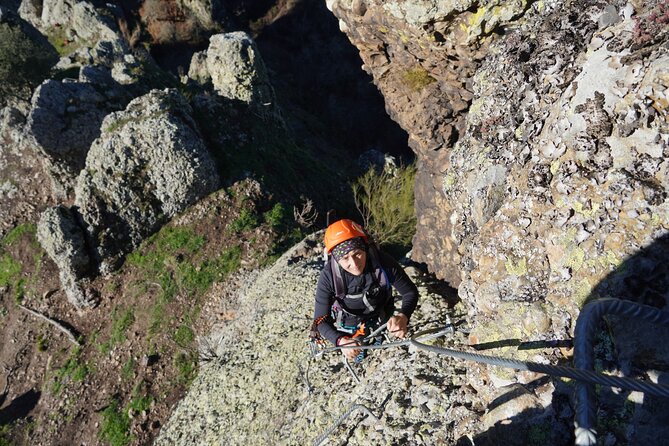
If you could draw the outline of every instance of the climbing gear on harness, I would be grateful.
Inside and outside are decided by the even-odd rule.
[[[329,254],[336,245],[352,238],[361,237],[367,242],[367,235],[362,227],[358,224],[348,219],[342,219],[330,224],[326,230],[324,238],[324,242],[327,253]]]
[[[318,330],[318,326],[326,320],[328,316],[321,316],[313,321],[309,336],[309,347],[311,355],[314,356],[320,351],[327,347],[326,342],[320,334]]]

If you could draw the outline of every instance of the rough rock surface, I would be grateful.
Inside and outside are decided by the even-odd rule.
[[[656,2],[615,3],[613,19],[605,2],[592,1],[531,3],[495,1],[479,5],[472,2],[429,2],[334,1],[327,2],[352,42],[358,47],[366,68],[385,97],[388,111],[410,135],[410,144],[421,160],[416,193],[419,224],[414,248],[416,259],[427,262],[433,271],[456,286],[463,279],[471,261],[466,252],[496,211],[532,186],[512,187],[507,178],[536,177],[533,170],[552,163],[563,154],[549,148],[566,143],[550,139],[564,130],[578,140],[591,139],[594,131],[584,131],[586,109],[577,109],[597,92],[606,95],[605,111],[614,117],[610,134],[601,136],[615,150],[629,150],[666,132],[660,119],[649,123],[645,116],[666,115],[664,86],[663,61],[661,43],[666,41],[666,26],[654,25],[659,31],[644,48],[638,48],[644,23],[660,18],[648,19]],[[602,150],[591,168],[605,168],[606,150]],[[571,115],[563,128],[554,127],[566,114]],[[627,105],[614,106],[614,98],[623,99]],[[632,136],[629,125],[642,126]],[[599,63],[611,55],[617,62]],[[582,159],[588,148],[577,148]],[[656,148],[666,137],[652,143]],[[621,173],[620,164],[610,168]],[[557,184],[556,180],[546,177],[549,184]],[[558,107],[566,107],[561,116]]]
[[[222,96],[267,108],[274,105],[274,92],[269,81],[264,64],[253,39],[246,32],[234,32],[211,36],[209,46],[206,51],[196,53],[193,57],[189,71],[189,78],[205,85],[211,83],[215,91]]]
[[[154,44],[164,44],[185,43],[193,45],[201,44],[211,34],[220,30],[226,19],[224,6],[217,0],[147,0],[142,3],[139,13],[140,17],[152,39]]]
[[[125,110],[107,115],[102,124],[102,134],[92,145],[87,158],[85,168],[78,177],[75,189],[75,205],[83,220],[103,273],[113,270],[123,254],[138,246],[141,241],[172,217],[200,198],[215,190],[220,183],[214,163],[204,145],[191,115],[192,110],[183,97],[175,90],[155,91],[132,101]]]
[[[330,353],[322,359],[308,361],[306,341],[316,282],[322,263],[321,233],[309,237],[289,251],[270,268],[251,278],[238,294],[220,300],[218,312],[228,316],[201,343],[203,356],[215,358],[202,367],[187,396],[182,400],[157,440],[156,445],[211,444],[310,444],[329,429],[340,415],[357,403],[365,406],[379,419],[373,419],[357,408],[330,436],[331,444],[455,444],[478,435],[479,441],[504,440],[506,444],[530,444],[530,433],[500,431],[493,428],[512,419],[519,425],[530,422],[555,441],[549,444],[566,444],[570,434],[571,412],[558,405],[551,405],[555,387],[550,381],[531,385],[517,384],[500,390],[494,409],[488,412],[482,425],[479,418],[484,410],[465,380],[468,364],[412,348],[402,347],[373,351],[355,370],[361,381],[358,385],[343,366],[340,353]],[[451,307],[453,295],[439,294],[425,281],[418,280],[421,300],[411,322],[415,331],[443,328],[450,315],[458,326],[463,322]],[[435,341],[437,345],[462,347],[467,335],[459,331]],[[417,270],[408,267],[407,272],[415,277]],[[558,394],[567,401],[563,388]]]
[[[26,133],[31,136],[31,141],[43,153],[53,180],[53,189],[60,192],[60,197],[66,197],[73,187],[75,178],[84,166],[87,154],[92,143],[100,134],[100,126],[105,116],[111,112],[121,109],[128,101],[127,97],[112,78],[108,70],[103,67],[86,67],[80,71],[79,81],[66,80],[62,81],[46,80],[35,92],[32,99],[32,107],[27,120]]]
[[[58,60],[58,55],[55,49],[39,31],[3,4],[0,8],[0,32],[2,40],[0,47],[0,106],[10,105],[15,106],[30,97],[33,89],[49,76],[51,68]]]
[[[49,256],[56,264],[59,270],[59,277],[69,301],[78,308],[89,306],[94,302],[82,289],[77,282],[90,272],[91,266],[86,244],[84,231],[77,220],[77,216],[72,210],[61,205],[45,210],[42,214],[37,227],[37,237],[39,242]]]
[[[23,0],[19,9],[21,17],[32,24],[46,35],[54,35],[55,38],[67,40],[69,45],[70,41],[77,42],[77,46],[87,45],[94,46],[95,42],[101,40],[113,40],[118,37],[116,26],[110,18],[100,13],[91,3],[78,0]]]
[[[428,263],[430,270],[459,288],[459,294],[472,320],[471,343],[497,342],[509,337],[534,341],[571,339],[580,307],[591,298],[613,295],[664,308],[669,296],[654,285],[665,281],[660,253],[667,253],[663,238],[669,228],[666,167],[669,154],[669,77],[667,51],[669,14],[666,1],[604,2],[600,1],[544,2],[399,2],[331,0],[328,5],[355,46],[386,100],[388,111],[410,135],[410,143],[419,158],[416,191],[418,231],[414,240],[414,259]],[[624,372],[644,374],[657,363],[666,375],[666,353],[639,355],[645,341],[631,342],[627,338],[644,340],[648,333],[631,322],[615,329],[614,345],[619,346]],[[484,403],[493,401],[499,386],[524,380],[522,375],[478,366],[469,370],[469,378]],[[617,436],[636,441],[632,430]],[[633,355],[638,368],[625,367]],[[532,352],[523,351],[517,357],[527,360]]]

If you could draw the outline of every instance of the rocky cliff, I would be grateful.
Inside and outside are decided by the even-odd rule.
[[[364,65],[385,97],[387,110],[410,135],[410,143],[418,158],[419,171],[416,186],[417,229],[412,257],[455,286],[475,323],[469,340],[474,343],[496,341],[508,334],[529,339],[570,338],[579,309],[588,299],[612,295],[664,308],[668,296],[662,289],[664,265],[653,251],[664,247],[662,239],[669,225],[666,197],[669,132],[667,100],[668,5],[665,1],[633,2],[562,1],[558,2],[432,2],[330,1],[326,2],[363,58]],[[491,370],[491,379],[516,380]],[[519,307],[524,315],[520,324],[517,315]]]
[[[346,372],[337,353],[307,366],[305,340],[322,249],[318,235],[311,236],[268,267],[269,262],[301,234],[286,214],[286,206],[315,200],[326,204],[346,196],[356,148],[337,151],[349,130],[360,147],[384,141],[379,113],[364,121],[367,108],[320,123],[317,119],[342,107],[332,91],[323,107],[309,105],[321,92],[313,85],[336,84],[342,67],[277,75],[283,57],[298,45],[300,60],[318,59],[319,50],[304,50],[305,40],[324,33],[302,25],[299,43],[278,35],[319,10],[299,1],[257,2],[129,1],[106,5],[73,0],[25,0],[0,7],[0,33],[17,37],[18,47],[36,66],[26,80],[5,68],[0,74],[17,86],[2,89],[0,119],[0,288],[3,354],[9,365],[0,406],[1,442],[8,431],[17,443],[146,443],[171,444],[247,443],[303,444],[324,433],[349,408],[355,411],[329,435],[337,444],[572,444],[574,411],[573,383],[534,374],[459,362],[404,347],[373,352],[357,370],[359,384]],[[421,304],[411,323],[415,330],[442,326],[449,315],[458,330],[437,344],[554,364],[571,362],[575,321],[586,301],[608,295],[664,309],[667,301],[669,108],[669,5],[668,1],[328,0],[325,4],[359,54],[365,70],[383,96],[387,113],[405,130],[419,166],[415,191],[418,226],[409,260],[437,278],[408,269],[421,288]],[[609,317],[603,325],[595,357],[598,370],[666,383],[669,364],[664,328]],[[601,444],[659,444],[667,438],[666,401],[609,388],[599,390],[598,425]],[[32,308],[61,332],[30,322]],[[347,119],[368,122],[369,133],[341,124]],[[371,97],[361,77],[345,84]],[[159,52],[165,65],[178,64],[170,74],[155,62]],[[277,50],[266,65],[261,49]],[[289,99],[308,86],[308,99]],[[272,76],[280,77],[283,90],[273,89]],[[15,49],[2,40],[2,57]],[[457,298],[438,279],[457,287]],[[21,67],[16,56],[2,66]],[[317,76],[329,77],[322,84],[308,83]],[[199,353],[202,368],[193,382]],[[191,380],[192,390],[176,405]],[[315,146],[304,151],[295,140]]]

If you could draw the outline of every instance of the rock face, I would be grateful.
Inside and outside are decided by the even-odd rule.
[[[54,190],[59,190],[61,196],[68,196],[67,189],[72,190],[74,180],[83,167],[91,144],[100,134],[100,126],[105,116],[111,112],[122,108],[125,97],[107,70],[89,67],[81,73],[82,82],[67,80],[62,82],[51,80],[45,81],[35,92],[32,99],[31,110],[27,120],[26,131],[31,136],[34,143],[44,154],[54,182]]]
[[[264,64],[255,43],[247,33],[241,32],[225,33],[211,36],[208,50],[197,53],[193,56],[188,77],[204,85],[212,84],[215,91],[221,96],[251,104],[267,107],[274,104],[274,93],[268,78]]]
[[[101,128],[102,134],[92,145],[87,158],[85,168],[77,179],[75,205],[81,215],[94,246],[101,272],[111,271],[125,252],[138,246],[142,239],[198,199],[215,190],[220,185],[214,164],[201,139],[196,125],[191,116],[191,108],[176,90],[152,91],[152,92],[131,102],[124,111],[110,114],[104,120]]]
[[[47,77],[51,68],[58,60],[57,52],[44,36],[36,29],[4,6],[0,6],[0,106],[10,104],[16,105],[16,100],[24,100],[30,97],[31,91]]]
[[[88,274],[91,268],[83,229],[77,220],[77,215],[70,209],[63,206],[57,206],[46,210],[42,214],[38,225],[37,236],[40,243],[49,256],[57,264],[59,271],[59,277],[62,285],[70,302],[79,308],[87,307],[93,304],[92,300],[80,287],[77,282]]]
[[[628,151],[650,141],[656,152],[666,138],[661,118],[650,123],[643,116],[667,115],[664,105],[650,106],[656,92],[664,91],[663,75],[654,74],[664,63],[659,51],[636,53],[645,23],[650,21],[653,3],[614,9],[619,20],[596,20],[607,12],[604,2],[588,1],[569,3],[490,2],[473,10],[473,2],[429,2],[329,1],[329,5],[352,42],[358,47],[365,64],[385,98],[390,114],[410,133],[410,143],[420,159],[416,196],[419,222],[413,255],[456,286],[464,279],[473,261],[468,248],[500,209],[528,190],[534,190],[535,184],[511,184],[510,178],[526,177],[539,182],[536,187],[553,187],[558,184],[549,167],[572,147],[580,164],[591,164],[587,169],[607,170],[608,149],[592,141],[598,137],[614,150]],[[602,114],[587,112],[598,105],[596,92],[606,97],[602,106],[611,125],[599,125]],[[636,77],[641,88],[618,87]],[[568,130],[568,138],[581,144],[554,139]],[[537,211],[532,225],[548,221]],[[666,40],[665,31],[654,36],[656,44]],[[596,153],[591,163],[582,161],[586,153]],[[622,165],[610,166],[611,172],[622,173]],[[618,62],[598,64],[610,55]],[[588,138],[596,147],[581,147]],[[539,234],[554,227],[550,222]],[[612,25],[597,32],[597,27]],[[594,58],[588,54],[598,51]],[[497,34],[507,28],[503,36]]]
[[[85,166],[77,178],[74,207],[70,209],[61,206],[49,209],[43,213],[40,224],[40,241],[49,255],[60,268],[62,281],[69,299],[78,306],[91,299],[83,299],[75,282],[87,273],[98,272],[105,274],[115,269],[125,254],[138,246],[140,242],[174,216],[196,201],[219,187],[219,179],[214,163],[202,141],[189,105],[176,90],[156,90],[132,101],[124,111],[109,114],[102,122],[101,134],[93,143],[88,154]]]
[[[666,2],[517,2],[495,1],[486,3],[421,1],[403,2],[331,0],[328,4],[351,41],[358,47],[366,68],[384,96],[389,112],[410,135],[410,143],[419,158],[416,191],[418,225],[413,252],[413,259],[427,263],[432,271],[459,288],[459,293],[473,321],[471,343],[488,343],[510,338],[537,340],[570,338],[581,307],[588,299],[613,295],[660,307],[667,305],[668,294],[648,285],[648,277],[663,277],[659,252],[668,253],[661,240],[669,228],[667,195],[669,143],[669,63],[665,49],[669,38]],[[485,402],[495,399],[494,387],[525,381],[522,375],[484,368],[471,369],[469,378]],[[629,355],[635,350],[620,336],[644,337],[641,331],[620,331],[614,342]],[[529,359],[531,352],[515,352],[519,359]],[[621,264],[634,255],[640,260]]]
[[[97,40],[113,40],[118,37],[116,27],[112,20],[95,9],[91,3],[77,0],[23,0],[19,9],[21,17],[32,24],[46,35],[52,35],[56,38],[71,41],[79,41],[80,46],[87,42],[92,47]]]
[[[311,444],[331,426],[340,415],[354,404],[366,405],[378,419],[363,418],[364,412],[356,410],[330,437],[331,444],[453,444],[477,419],[466,406],[467,395],[460,387],[464,374],[460,364],[422,352],[404,348],[374,351],[364,361],[364,366],[354,366],[362,382],[358,385],[343,366],[340,353],[333,353],[309,363],[305,344],[310,318],[301,316],[312,312],[315,287],[322,263],[322,232],[309,237],[286,253],[270,268],[261,272],[240,289],[238,295],[220,299],[217,312],[229,315],[201,344],[204,353],[216,357],[202,367],[188,394],[179,404],[157,440],[156,445],[215,444]],[[412,317],[412,324],[426,328],[428,320],[444,323],[450,311],[444,297],[429,292],[421,285],[422,305]],[[442,386],[446,375],[451,380],[446,391]],[[454,431],[453,426],[459,422],[462,427]]]
[[[225,19],[225,9],[219,0],[147,0],[142,3],[139,13],[142,21],[155,44],[171,44],[178,43],[199,44],[205,40],[208,35],[220,29]]]

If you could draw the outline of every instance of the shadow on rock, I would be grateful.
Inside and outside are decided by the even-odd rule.
[[[573,383],[565,383],[553,377],[544,377],[539,385],[515,384],[502,388],[499,396],[493,400],[482,417],[483,424],[487,430],[473,438],[469,436],[459,438],[457,445],[544,445],[565,445],[574,443],[573,423],[576,404]],[[632,318],[607,314],[599,322],[594,348],[595,371],[669,385],[669,343],[663,341],[669,338],[669,327]],[[604,444],[669,444],[669,399],[646,394],[602,386],[597,386],[595,404],[597,441]],[[669,236],[663,236],[627,259],[595,286],[583,305],[601,298],[612,298],[630,301],[666,311],[669,292],[669,271],[666,260],[669,256]],[[554,386],[551,401],[542,401],[537,395],[551,393],[541,392],[542,386]],[[505,340],[505,345],[520,345],[520,340]],[[477,345],[477,349],[491,346]]]

